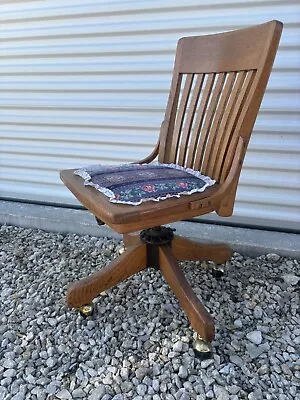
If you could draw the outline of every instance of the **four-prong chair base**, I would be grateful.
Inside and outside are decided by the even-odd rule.
[[[124,242],[126,249],[120,256],[111,262],[111,264],[88,277],[80,280],[71,285],[67,292],[67,303],[70,308],[82,309],[101,293],[148,267],[154,267],[160,269],[163,275],[186,314],[192,327],[201,338],[201,345],[196,341],[195,350],[198,354],[203,353],[201,357],[207,357],[211,352],[209,346],[214,337],[214,322],[212,317],[201,303],[188,282],[177,261],[189,260],[212,261],[218,264],[224,263],[231,257],[232,251],[226,244],[204,244],[174,235],[169,228],[157,227],[148,230],[141,235],[134,234],[124,235]],[[200,347],[206,351],[199,351]],[[161,240],[158,238],[161,231]]]

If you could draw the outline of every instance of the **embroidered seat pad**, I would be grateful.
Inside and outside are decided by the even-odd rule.
[[[75,174],[81,176],[84,180],[84,184],[94,187],[109,198],[110,202],[123,204],[138,205],[146,201],[158,201],[167,199],[173,197],[178,197],[182,195],[189,195],[198,192],[202,192],[208,187],[213,185],[215,181],[197,171],[172,164],[152,163],[154,164],[126,164],[115,166],[94,165],[74,171]]]

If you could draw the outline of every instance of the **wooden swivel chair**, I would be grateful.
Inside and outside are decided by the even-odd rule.
[[[61,171],[61,179],[83,205],[93,213],[99,222],[103,222],[124,236],[125,251],[108,266],[71,285],[67,294],[67,306],[78,308],[87,314],[91,309],[87,306],[99,294],[147,267],[159,268],[185,311],[191,325],[199,336],[195,349],[202,355],[209,355],[211,342],[214,336],[214,321],[192,290],[177,261],[184,260],[211,260],[218,264],[223,263],[231,257],[231,249],[225,245],[207,245],[173,235],[171,230],[161,225],[209,213],[214,211],[221,216],[232,216],[239,176],[247,147],[274,60],[282,29],[282,22],[271,21],[250,28],[212,35],[181,38],[178,43],[172,82],[168,102],[157,145],[151,154],[139,163],[150,163],[158,157],[158,162],[178,165],[198,170],[216,180],[216,184],[202,192],[156,202],[149,201],[137,206],[110,203],[106,196],[90,186],[85,186],[82,178],[74,174],[74,170]]]

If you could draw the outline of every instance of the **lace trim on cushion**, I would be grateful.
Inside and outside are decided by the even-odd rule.
[[[97,172],[102,172],[112,170],[119,167],[118,165],[110,165],[106,166],[102,165],[91,165],[74,171],[74,174],[79,176],[84,179],[84,185],[91,186],[95,188],[100,192],[108,197],[110,202],[115,203],[133,205],[139,205],[147,201],[159,201],[164,200],[175,197],[178,198],[182,195],[190,195],[196,193],[204,192],[207,187],[214,185],[216,181],[198,171],[194,170],[190,168],[186,168],[175,164],[167,164],[157,162],[149,164],[137,164],[135,165],[162,166],[168,168],[180,170],[188,173],[202,180],[205,184],[201,187],[197,188],[187,191],[183,191],[177,194],[173,193],[164,196],[152,198],[152,197],[143,198],[138,202],[119,200],[115,198],[115,193],[111,190],[107,188],[92,182],[92,178],[91,174],[96,175]],[[120,167],[131,167],[136,164],[122,164]]]

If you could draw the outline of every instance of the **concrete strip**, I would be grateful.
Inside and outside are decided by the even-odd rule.
[[[176,229],[177,234],[203,241],[227,243],[234,250],[242,254],[252,256],[257,256],[262,254],[273,253],[296,259],[300,259],[300,235],[297,234],[241,228],[199,223],[195,222],[178,222],[170,225]],[[93,215],[87,211],[65,208],[22,203],[5,201],[0,201],[0,224],[4,224],[29,228],[37,228],[47,231],[67,233],[73,233],[81,235],[89,235],[101,237],[108,237],[121,238],[121,236],[106,226],[98,226]]]

